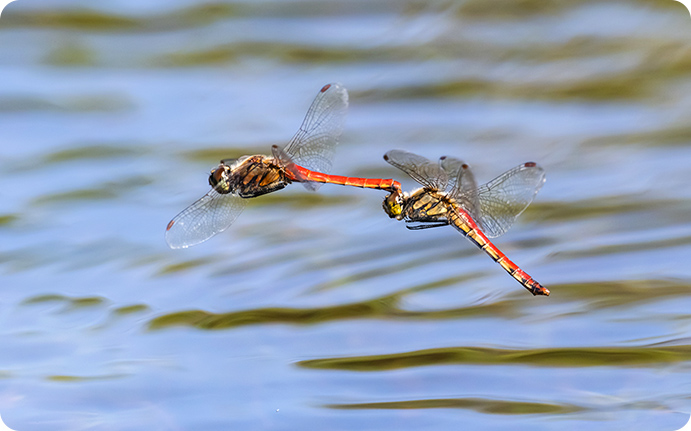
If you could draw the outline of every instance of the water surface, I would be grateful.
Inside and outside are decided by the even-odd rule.
[[[671,0],[616,2],[562,1],[354,2],[251,2],[19,0],[5,8],[0,25],[0,415],[16,430],[250,430],[513,429],[676,430],[691,414],[690,224],[691,98],[691,22],[684,6]],[[448,154],[469,161],[481,183],[529,159],[544,166],[548,179],[536,200],[496,245],[553,293],[549,298],[534,298],[487,257],[449,227],[413,232],[382,213],[382,192],[325,185],[315,195],[296,185],[252,201],[229,231],[188,250],[168,250],[162,235],[170,218],[207,191],[207,173],[220,159],[264,152],[291,139],[318,89],[337,80],[350,91],[350,113],[334,165],[334,173],[395,178],[412,190],[414,182],[382,161],[385,151],[398,147],[433,158]]]

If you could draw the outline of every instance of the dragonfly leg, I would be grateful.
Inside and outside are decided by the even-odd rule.
[[[446,221],[442,222],[439,222],[423,224],[413,225],[406,224],[406,228],[410,230],[420,230],[445,226],[447,226],[450,224]]]
[[[285,182],[281,181],[283,182],[278,182],[267,187],[256,187],[248,188],[238,191],[238,195],[242,198],[252,198],[256,197],[276,191],[280,190],[286,187],[289,182]]]

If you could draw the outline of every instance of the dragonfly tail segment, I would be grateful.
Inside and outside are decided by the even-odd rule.
[[[292,174],[291,180],[298,182],[311,181],[311,182],[335,184],[339,185],[382,190],[392,192],[395,190],[400,190],[401,186],[398,181],[391,179],[376,179],[352,177],[325,174],[320,172],[310,170],[298,165],[294,165],[288,172]]]
[[[471,217],[465,213],[462,209],[458,209],[449,211],[448,220],[453,226],[484,251],[507,272],[530,292],[535,296],[540,295],[549,296],[550,291],[522,270],[492,243],[478,227]]]

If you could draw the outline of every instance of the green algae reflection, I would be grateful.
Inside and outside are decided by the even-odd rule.
[[[456,398],[452,399],[432,399],[363,403],[341,404],[327,404],[323,407],[334,409],[347,410],[386,409],[466,409],[488,414],[518,415],[529,414],[560,414],[571,413],[583,410],[583,408],[572,405],[562,405],[533,402],[526,402],[477,398]]]
[[[530,365],[542,367],[643,367],[660,366],[684,362],[691,360],[691,345],[665,347],[653,346],[629,347],[593,347],[551,348],[519,350],[475,347],[457,347],[430,349],[401,353],[367,356],[317,359],[301,361],[296,364],[302,368],[359,371],[382,371],[422,366],[439,365],[465,365],[469,364],[484,365]]]

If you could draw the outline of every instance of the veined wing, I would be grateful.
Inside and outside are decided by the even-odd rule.
[[[247,200],[233,194],[221,194],[213,189],[205,195],[174,217],[168,225],[165,236],[168,244],[172,249],[186,248],[203,242],[228,228],[240,214],[246,206]]]
[[[272,154],[275,160],[298,181],[302,182],[305,187],[315,192],[321,184],[310,184],[293,160],[279,145],[272,145],[271,150],[272,150]]]
[[[307,113],[299,130],[283,150],[296,164],[311,170],[327,173],[331,170],[336,145],[343,129],[348,105],[348,92],[340,83],[332,83],[324,86],[314,100]],[[321,185],[317,183],[303,183],[306,187],[315,190]]]
[[[486,236],[492,238],[502,235],[512,226],[516,219],[527,207],[533,200],[545,181],[545,174],[543,169],[534,162],[527,162],[508,171],[477,189],[477,198],[479,202],[479,213],[475,221],[479,224]]]
[[[469,165],[457,158],[446,156],[442,156],[439,161],[440,165],[447,173],[449,180],[447,188],[449,194],[474,220],[478,219],[480,206],[477,193],[477,187],[475,179]]]
[[[402,150],[390,150],[384,156],[384,160],[390,164],[405,172],[418,183],[428,188],[443,191],[445,190],[448,183],[448,176],[446,171],[437,163],[432,162],[424,157]]]

